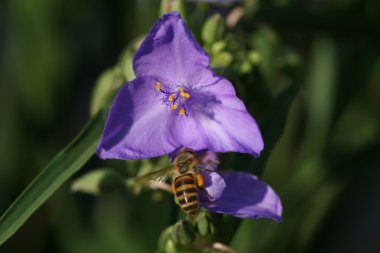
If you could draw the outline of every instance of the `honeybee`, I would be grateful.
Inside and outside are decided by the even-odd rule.
[[[209,195],[204,187],[204,180],[203,175],[198,172],[202,170],[210,172],[213,171],[202,167],[199,157],[193,150],[186,148],[180,150],[172,162],[171,166],[160,170],[149,173],[137,179],[136,183],[150,186],[152,188],[156,188],[155,185],[158,182],[165,182],[168,178],[172,178],[172,190],[182,210],[190,216],[194,216],[197,212],[199,208],[199,189],[211,200],[213,198]]]

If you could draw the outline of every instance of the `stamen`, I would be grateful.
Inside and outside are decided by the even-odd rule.
[[[178,105],[176,104],[175,104],[171,106],[171,110],[173,111],[173,110],[177,109]],[[183,109],[182,107],[181,109]]]
[[[180,108],[179,113],[180,115],[184,115],[186,113],[184,108]]]
[[[160,91],[161,89],[161,84],[162,83],[158,82],[156,84],[156,90]]]
[[[170,95],[168,98],[168,99],[171,103],[174,99],[176,97],[174,95]]]
[[[183,88],[180,88],[180,95],[185,98],[190,98],[190,94],[186,92],[185,92]]]

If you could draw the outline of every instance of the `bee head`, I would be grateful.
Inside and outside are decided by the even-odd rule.
[[[181,173],[184,173],[191,169],[192,166],[196,160],[196,155],[194,151],[190,149],[186,148],[179,150],[177,157],[176,155],[175,159],[174,157],[173,164],[176,165]]]
[[[182,163],[177,163],[177,167],[178,167],[180,173],[186,173],[189,169],[189,167],[187,163],[186,163],[180,162]]]

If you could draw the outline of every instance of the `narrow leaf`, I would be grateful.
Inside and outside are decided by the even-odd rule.
[[[105,120],[106,113],[103,109],[94,117],[74,139],[71,143],[60,152],[40,173],[28,186],[0,218],[0,245],[2,244],[14,234],[37,209],[71,176],[81,168],[94,154],[100,138]]]

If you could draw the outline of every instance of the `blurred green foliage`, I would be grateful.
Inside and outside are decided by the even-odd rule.
[[[169,9],[183,10],[189,27],[211,56],[212,64],[216,71],[231,80],[239,95],[260,124],[265,141],[265,150],[259,159],[239,154],[221,154],[221,169],[238,169],[258,174],[275,189],[283,201],[285,221],[278,223],[267,220],[240,220],[229,217],[200,216],[194,225],[176,222],[183,216],[169,194],[161,191],[142,191],[138,196],[127,190],[127,178],[168,165],[167,158],[144,161],[101,161],[95,156],[45,204],[31,218],[10,240],[0,247],[0,252],[57,252],[61,253],[104,252],[153,252],[161,246],[161,252],[175,252],[177,239],[183,244],[194,241],[193,232],[220,242],[227,243],[238,252],[378,252],[380,232],[380,188],[378,182],[380,178],[380,2],[375,0],[304,1],[286,0],[261,1],[249,0],[234,4],[221,4],[187,1],[157,1],[145,0],[123,1],[87,1],[8,0],[0,2],[0,84],[0,111],[2,118],[0,125],[0,208],[1,214],[60,149],[70,141],[89,118],[104,105],[109,105],[110,99],[124,81],[134,79],[130,62],[139,43],[159,15]],[[177,238],[172,229],[185,231],[188,236]]]

